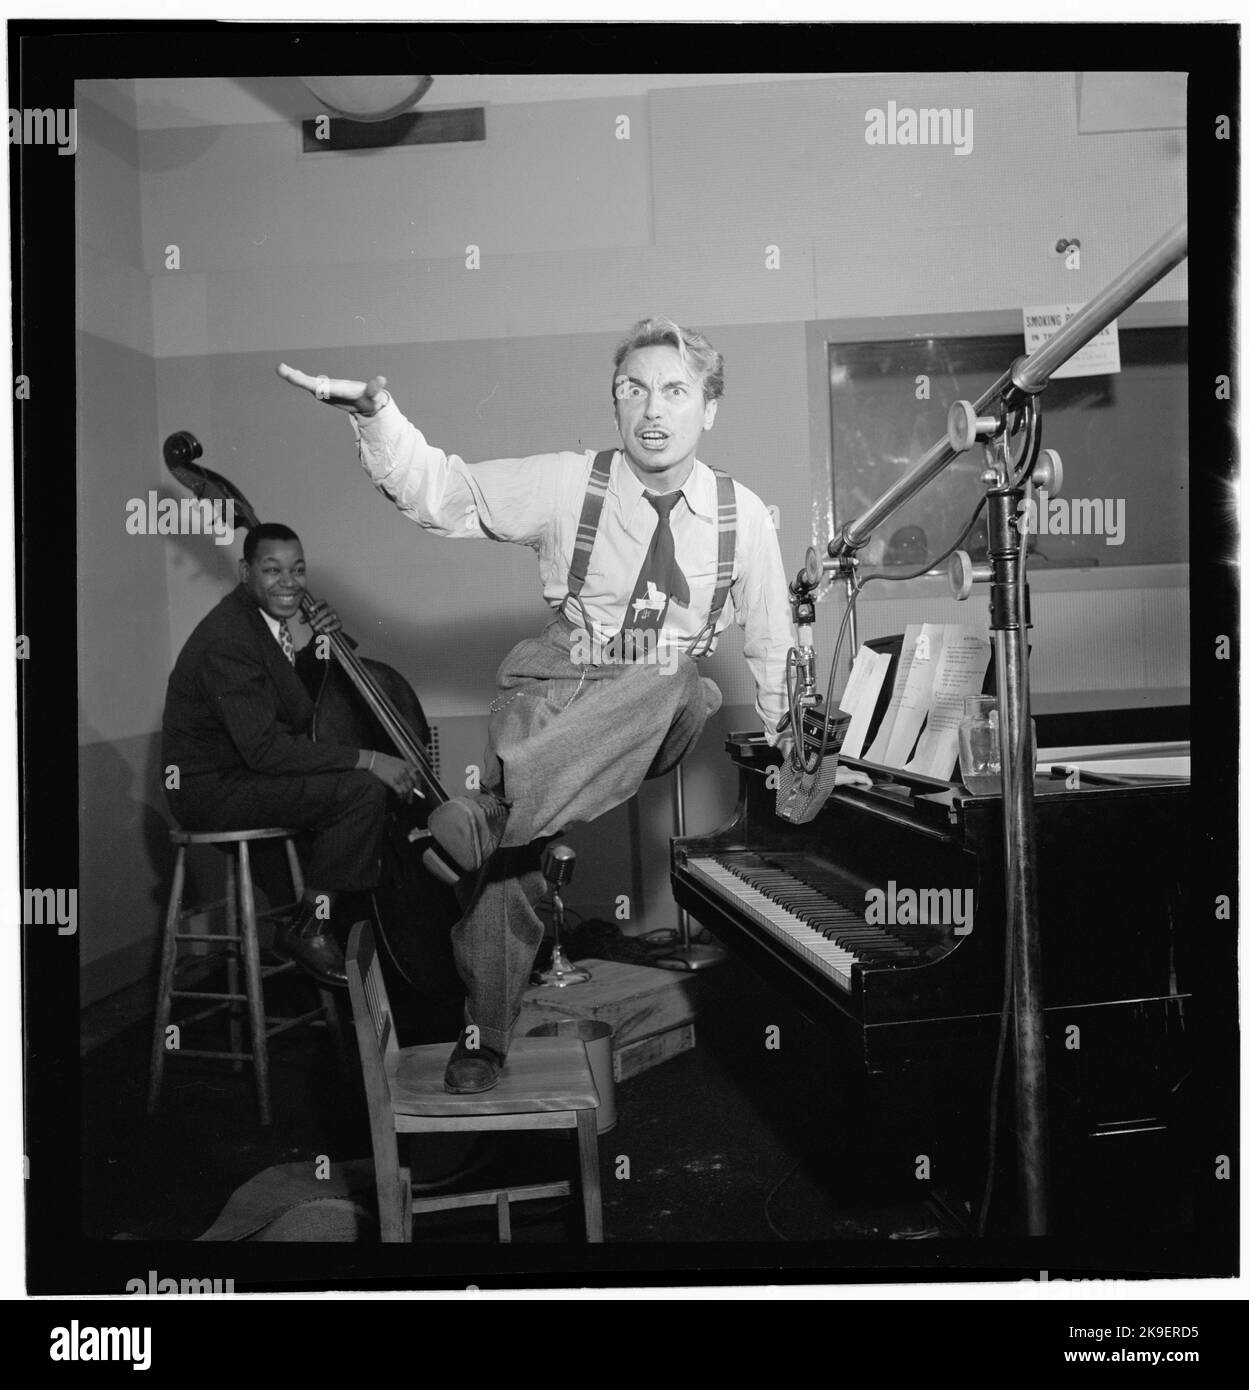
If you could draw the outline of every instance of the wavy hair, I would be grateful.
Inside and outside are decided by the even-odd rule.
[[[612,390],[615,397],[615,380],[624,361],[630,353],[641,348],[664,345],[675,348],[688,375],[699,382],[705,402],[715,401],[722,397],[724,388],[724,367],[722,354],[715,350],[705,336],[696,330],[683,328],[670,319],[653,317],[637,321],[616,349],[614,360]]]

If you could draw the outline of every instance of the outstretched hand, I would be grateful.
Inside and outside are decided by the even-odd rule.
[[[382,376],[374,377],[366,383],[358,380],[330,378],[324,375],[312,376],[281,362],[276,369],[278,375],[284,380],[307,391],[336,408],[361,416],[372,416],[385,403],[381,398],[385,392],[386,378]]]

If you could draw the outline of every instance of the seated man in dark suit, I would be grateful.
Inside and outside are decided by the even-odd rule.
[[[197,626],[179,655],[169,681],[163,719],[163,760],[169,806],[180,825],[191,832],[285,826],[310,832],[303,899],[293,918],[279,927],[274,946],[325,984],[346,986],[342,950],[329,928],[336,893],[368,890],[376,885],[387,788],[409,799],[416,783],[412,767],[387,753],[312,740],[309,734],[315,705],[295,669],[295,649],[288,622],[298,612],[305,585],[305,562],[298,536],[282,524],[266,523],[248,531],[239,568],[240,583]],[[332,632],[340,626],[337,616],[323,604],[309,615],[314,632]]]

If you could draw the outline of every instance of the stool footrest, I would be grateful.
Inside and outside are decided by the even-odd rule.
[[[230,1003],[219,1003],[177,1019],[170,1019],[170,1026],[176,1026],[180,1029],[184,1029],[190,1025],[214,1016],[230,1008]],[[172,1050],[166,1048],[166,1053]]]
[[[213,1058],[231,1060],[254,1061],[254,1054],[250,1052],[237,1052],[201,1049],[178,1049],[168,1054],[202,1058]]]
[[[304,1023],[325,1017],[327,1013],[323,1005],[298,1016],[284,1016],[272,1017],[266,1016],[266,1025],[272,1024],[276,1026],[266,1027],[266,1037],[272,1037]]]
[[[302,1024],[314,1024],[323,1020],[328,1022],[328,1013],[323,1005],[297,1016],[265,1016],[265,1037],[269,1038]],[[199,1012],[170,1021],[172,1025],[182,1028],[210,1017],[228,1008],[229,1004],[217,1004]],[[193,1056],[235,1056],[239,1054],[182,1048],[166,1049],[166,1056],[178,1055]],[[244,1000],[245,996],[231,996],[236,999]]]

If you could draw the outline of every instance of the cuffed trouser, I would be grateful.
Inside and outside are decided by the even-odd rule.
[[[570,661],[570,627],[557,618],[540,638],[523,641],[508,654],[497,675],[499,695],[493,704],[483,782],[512,804],[502,846],[477,876],[466,911],[451,935],[456,964],[467,989],[466,1020],[480,1028],[480,1044],[505,1054],[544,931],[534,908],[547,889],[538,864],[543,841],[571,824],[592,820],[630,799],[644,779],[671,771],[695,744],[720,695],[713,683],[700,677],[695,663],[683,654],[667,667],[652,662],[581,667]]]
[[[281,826],[309,832],[303,855],[303,873],[308,888],[327,891],[364,891],[378,885],[381,839],[388,794],[383,783],[366,770],[355,770],[295,776],[268,776],[243,771],[185,777],[182,788],[166,792],[170,809],[181,827],[189,831],[238,830]]]

